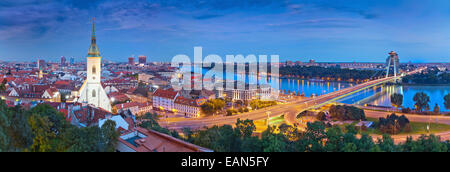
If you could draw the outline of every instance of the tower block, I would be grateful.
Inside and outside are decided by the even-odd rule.
[[[87,61],[87,77],[79,92],[79,98],[76,102],[90,104],[103,109],[111,112],[112,109],[110,100],[101,84],[101,58],[100,54],[99,49],[96,42],[95,25],[95,19],[93,19],[93,27],[91,39],[91,44],[88,52]]]

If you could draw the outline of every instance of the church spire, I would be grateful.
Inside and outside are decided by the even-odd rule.
[[[95,25],[95,18],[93,18],[93,27],[91,39],[91,43],[88,54],[88,57],[100,57],[100,55],[98,47],[96,43]]]

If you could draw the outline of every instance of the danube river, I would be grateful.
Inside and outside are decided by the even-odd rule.
[[[385,85],[376,87],[364,90],[354,95],[347,97],[338,101],[342,103],[363,105],[367,104],[370,105],[383,106],[388,107],[392,107],[390,96],[395,93],[403,94],[404,97],[403,102],[404,107],[413,109],[415,103],[413,100],[414,95],[419,92],[423,92],[427,94],[430,98],[430,109],[433,110],[436,103],[439,105],[441,111],[449,112],[450,110],[444,108],[444,96],[450,93],[450,85],[446,86],[411,86],[389,85]]]
[[[290,79],[280,79],[280,88],[282,91],[299,92],[300,94],[304,93],[306,97],[309,97],[313,95],[317,95],[315,96],[326,94],[342,89],[350,87],[354,85],[353,83],[341,82],[316,81],[312,80]]]

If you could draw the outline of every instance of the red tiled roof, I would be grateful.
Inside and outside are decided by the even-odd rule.
[[[128,102],[130,103],[117,104],[116,107],[118,109],[124,109],[132,107],[139,107],[140,103],[136,102]]]
[[[136,88],[129,88],[131,89],[127,90],[127,93],[130,94],[134,93],[136,90]]]
[[[113,92],[109,94],[109,97],[114,98],[116,102],[123,102],[129,100],[129,97],[122,93],[118,92]]]
[[[32,69],[31,71],[20,70],[18,71],[11,71],[11,74],[28,74],[33,73]]]
[[[183,97],[184,96],[178,96],[175,101],[174,103],[185,105],[194,106],[198,106],[197,102],[195,100]]]
[[[109,112],[102,109],[93,107],[91,106],[86,106],[88,107],[84,107],[77,111],[74,111],[75,115],[76,118],[82,123],[87,124],[87,126],[92,126],[92,124],[94,124],[98,123],[99,119],[104,119],[107,114],[109,114]],[[93,116],[91,116],[92,114],[93,112]]]
[[[148,102],[144,103],[141,103],[139,106],[139,108],[147,107],[148,106],[153,106]]]
[[[138,152],[172,152],[211,152],[213,151],[181,140],[168,135],[151,130],[148,130],[143,128],[137,127],[137,131],[147,136],[141,139],[135,140],[137,147],[120,138],[119,141],[129,147]]]
[[[59,80],[54,83],[56,85],[69,85],[70,83],[70,81],[64,80]]]
[[[32,91],[35,92],[40,92],[42,93],[46,90],[50,88],[50,85],[33,85],[32,87]]]
[[[172,89],[165,90],[161,89],[157,89],[154,93],[153,96],[161,97],[170,99],[174,99],[178,93],[176,92]]]
[[[8,83],[9,82],[13,81],[17,78],[13,77],[7,77],[5,78],[0,78],[0,83],[2,83],[4,79],[6,79]]]

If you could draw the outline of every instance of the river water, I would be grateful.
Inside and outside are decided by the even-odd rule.
[[[358,93],[340,100],[339,102],[343,103],[363,105],[368,104],[372,105],[381,106],[392,107],[390,100],[390,96],[395,93],[403,94],[404,98],[403,101],[403,105],[406,109],[408,107],[412,109],[414,108],[414,103],[413,98],[416,93],[423,92],[427,94],[430,98],[430,109],[433,110],[436,103],[439,106],[441,111],[449,112],[450,110],[444,108],[444,96],[450,93],[450,86],[410,86],[388,85],[383,85],[364,90]]]
[[[316,81],[297,79],[280,79],[280,89],[284,91],[293,91],[301,93],[304,93],[306,97],[310,97],[312,95],[317,95],[315,96],[326,94],[342,89],[350,87],[354,85],[353,83],[341,82]]]

